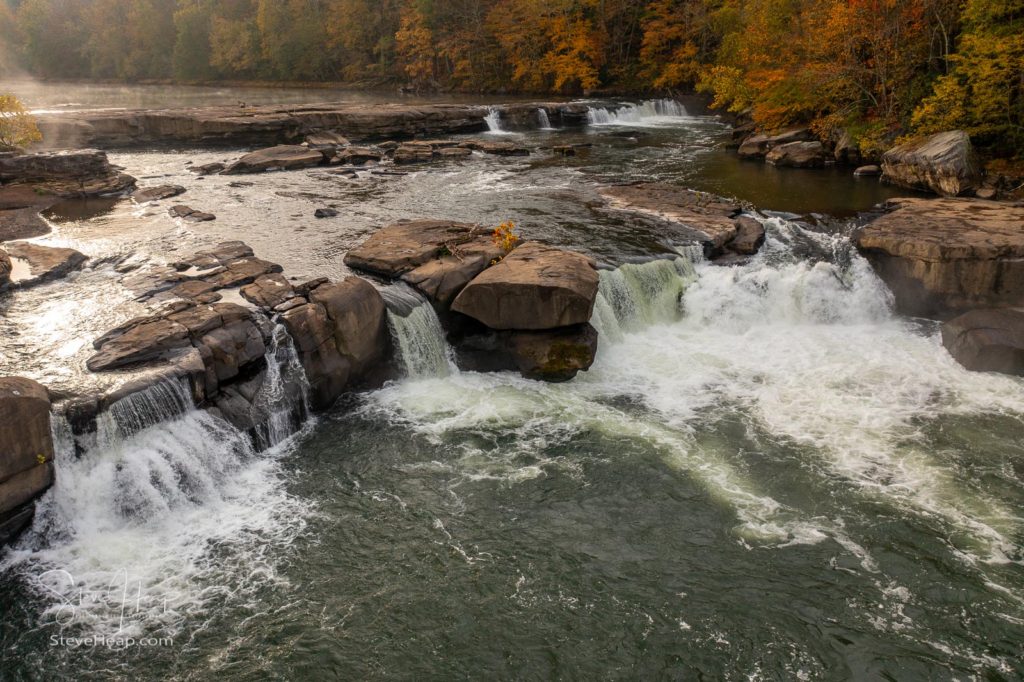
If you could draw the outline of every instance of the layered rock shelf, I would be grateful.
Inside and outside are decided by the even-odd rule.
[[[393,139],[487,131],[486,118],[493,108],[512,125],[533,121],[539,108],[544,108],[552,122],[562,125],[585,124],[588,105],[579,103],[523,103],[488,107],[469,105],[435,104],[430,105],[323,103],[306,105],[228,106],[165,110],[85,111],[39,116],[39,125],[47,145],[53,148],[93,146],[103,148],[121,148],[170,144],[231,145],[249,145],[298,144],[312,134],[315,140],[350,140]]]
[[[1024,206],[974,199],[930,199],[909,198],[890,201],[885,205],[888,212],[863,228],[856,239],[858,247],[893,291],[897,308],[907,314],[943,319],[971,309],[1019,305],[1024,299]]]

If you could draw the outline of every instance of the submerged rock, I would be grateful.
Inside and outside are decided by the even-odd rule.
[[[974,199],[933,199],[907,198],[887,202],[888,213],[870,223],[861,230],[857,238],[857,246],[893,291],[898,309],[908,314],[944,318],[969,309],[1018,305],[1024,298],[1024,206]]]
[[[523,331],[510,334],[510,350],[517,368],[524,377],[551,382],[562,382],[571,380],[581,371],[586,371],[591,367],[596,356],[598,341],[598,332],[591,324],[585,324],[553,330],[529,332]]]
[[[176,205],[168,210],[168,214],[172,217],[176,218],[180,218],[190,222],[203,222],[215,220],[216,216],[209,213],[202,212],[185,205]]]
[[[533,242],[527,242],[516,249],[497,264],[478,275],[461,291],[452,304],[452,310],[474,318],[491,329],[502,330],[544,330],[586,323],[590,320],[596,299],[599,279],[595,263],[584,255]]]
[[[192,166],[189,170],[191,172],[201,176],[212,175],[220,173],[225,170],[226,167],[224,163],[216,162],[196,166]]]
[[[883,181],[905,187],[932,192],[946,196],[958,196],[971,193],[980,185],[981,171],[968,136],[964,131],[950,131],[905,143],[886,152],[882,157]]]
[[[336,217],[339,213],[336,209],[330,208],[319,208],[314,211],[314,217],[319,218],[323,218]]]
[[[317,166],[326,162],[326,158],[321,151],[298,145],[279,145],[246,154],[223,171],[224,175],[254,173],[266,171],[271,169],[292,170]]]
[[[1011,375],[1024,376],[1024,308],[975,309],[942,325],[942,340],[945,347],[958,362],[969,370],[998,372]]]
[[[47,390],[35,381],[18,377],[0,377],[0,546],[10,542],[31,520],[33,513],[33,500],[43,493],[53,482],[53,465],[54,449],[50,424],[50,400]]]

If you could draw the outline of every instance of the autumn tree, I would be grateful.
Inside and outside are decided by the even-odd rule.
[[[18,98],[10,94],[0,94],[0,150],[7,150],[20,148],[41,140],[42,136],[33,118],[26,110]]]

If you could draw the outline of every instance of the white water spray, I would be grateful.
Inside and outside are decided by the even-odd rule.
[[[394,285],[383,291],[388,307],[388,322],[401,364],[407,377],[412,378],[443,377],[456,371],[451,349],[447,342],[445,331],[432,305],[410,287],[403,285]]]
[[[556,129],[552,127],[547,111],[543,108],[538,108],[537,113],[540,129],[549,131]]]
[[[587,114],[589,124],[593,126],[629,126],[636,127],[672,125],[677,125],[692,118],[681,103],[668,99],[646,100],[640,104],[628,104],[618,108],[590,107]]]

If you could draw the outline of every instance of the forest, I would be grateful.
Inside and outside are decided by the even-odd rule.
[[[960,128],[994,156],[1011,157],[1024,154],[1024,0],[547,0],[0,0],[0,73],[51,79],[91,79],[193,83],[217,81],[325,82],[426,91],[559,94],[704,92],[722,109],[748,116],[764,130],[809,123],[822,137],[843,129],[868,153],[902,135]]]

